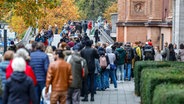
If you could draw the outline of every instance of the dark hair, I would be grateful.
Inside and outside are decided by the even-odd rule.
[[[39,50],[43,51],[44,47],[44,44],[42,42],[38,42],[36,45],[36,49]]]
[[[171,44],[170,42],[168,49],[169,47],[169,50],[170,52],[175,50],[174,49],[172,42]]]
[[[56,50],[56,46],[52,46],[52,50],[55,51]]]
[[[93,41],[91,40],[87,40],[85,45],[91,47],[93,43]]]
[[[62,50],[61,49],[57,49],[55,53],[55,54],[59,56],[59,58],[65,59],[63,58],[65,57]]]
[[[37,42],[35,40],[32,44],[32,50],[35,50],[36,48],[36,46]]]
[[[19,45],[18,43],[17,50],[21,48],[25,48],[25,45],[22,43],[20,43]]]
[[[184,44],[182,44],[184,43],[180,44],[180,49],[184,49]]]

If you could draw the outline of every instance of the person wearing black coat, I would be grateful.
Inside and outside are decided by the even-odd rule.
[[[27,76],[26,76],[24,71],[26,66],[26,63],[23,58],[18,57],[13,59],[12,64],[13,71],[14,71],[10,78],[8,79],[5,85],[4,93],[3,94],[3,104],[33,104],[37,104],[36,101],[36,95],[34,89],[34,85],[32,79]]]
[[[91,101],[94,101],[94,83],[95,67],[95,58],[98,59],[99,59],[99,56],[97,50],[92,48],[91,47],[93,43],[91,40],[87,40],[85,45],[87,46],[81,51],[81,56],[86,60],[89,74],[87,76],[85,80],[84,78],[84,91],[85,89],[84,94],[84,99],[81,101],[88,101],[88,90],[87,86],[88,80],[89,78],[90,87],[89,85],[90,89],[89,87],[91,94]]]

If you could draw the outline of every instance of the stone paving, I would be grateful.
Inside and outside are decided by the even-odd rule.
[[[90,94],[88,99],[89,101],[87,102],[81,102],[81,104],[140,104],[140,98],[135,95],[134,92],[134,81],[124,81],[126,82],[122,82],[118,83],[118,88],[116,89],[114,88],[112,84],[111,84],[110,88],[106,89],[106,91],[97,91],[97,94],[95,94],[95,100],[94,102],[90,102],[90,96]]]

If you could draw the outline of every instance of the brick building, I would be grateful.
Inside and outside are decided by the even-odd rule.
[[[140,41],[144,42],[149,39],[152,39],[153,45],[156,46],[156,45],[163,46],[164,41],[165,42],[169,42],[169,44],[172,40],[172,13],[173,15],[172,6],[172,0],[118,0],[118,14],[117,33],[117,41],[120,42],[127,42],[127,41],[131,42]]]

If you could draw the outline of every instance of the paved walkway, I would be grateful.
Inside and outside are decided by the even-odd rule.
[[[134,81],[126,81],[122,83],[118,83],[118,88],[116,89],[115,90],[112,84],[111,84],[110,88],[105,91],[97,91],[97,94],[95,96],[95,102],[90,102],[90,97],[90,95],[88,99],[89,101],[87,102],[81,102],[81,104],[140,104],[140,98],[136,96],[135,97],[134,90]]]

